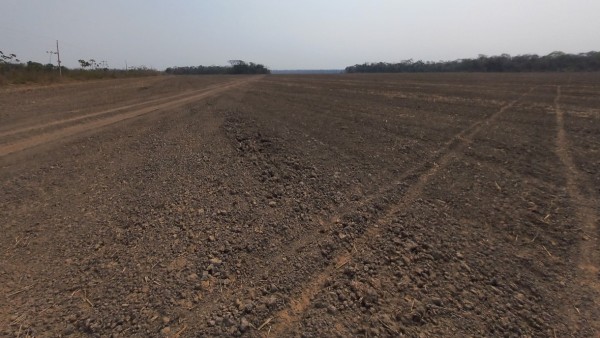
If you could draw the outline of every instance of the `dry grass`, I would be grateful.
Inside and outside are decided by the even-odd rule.
[[[33,83],[40,84],[48,84],[72,80],[79,81],[120,78],[133,77],[156,76],[163,73],[155,70],[132,70],[128,71],[120,70],[76,70],[64,69],[61,77],[56,69],[52,70],[31,70],[24,67],[19,69],[0,69],[0,86],[9,85],[29,84]]]

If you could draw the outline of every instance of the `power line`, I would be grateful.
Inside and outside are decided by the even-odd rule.
[[[52,51],[46,51],[47,54],[49,54],[49,64],[52,64],[52,56],[55,54],[57,54],[57,52],[50,50]]]

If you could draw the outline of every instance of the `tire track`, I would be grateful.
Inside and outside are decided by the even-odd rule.
[[[399,189],[400,185],[407,180],[416,177],[429,170],[437,162],[462,143],[465,138],[483,128],[485,121],[493,118],[498,112],[484,117],[480,120],[471,124],[453,136],[439,147],[433,154],[410,168],[392,182],[371,192],[362,199],[344,206],[339,207],[333,212],[333,216],[327,219],[317,216],[318,225],[297,238],[286,243],[281,249],[274,253],[266,267],[261,267],[260,271],[267,275],[273,275],[284,266],[288,265],[285,258],[296,255],[305,247],[323,240],[323,235],[317,230],[329,227],[344,216],[350,214],[363,207],[371,204],[379,198]],[[212,293],[203,298],[201,305],[203,311],[211,312],[216,310],[219,305],[231,303],[232,299],[242,298],[239,288],[233,287],[216,293]],[[339,157],[349,159],[353,158],[341,149],[330,144],[315,139],[324,147],[327,147]],[[345,263],[349,257],[340,254],[335,260],[333,266],[338,266]],[[285,123],[284,119],[276,116],[270,117]],[[318,284],[324,284],[325,278],[318,279]],[[188,319],[199,320],[192,313]],[[303,305],[308,307],[309,301]],[[513,106],[516,101],[508,104]],[[506,106],[500,109],[507,109]]]
[[[232,83],[233,82],[228,82],[228,83],[210,86],[199,90],[187,91],[187,92],[142,102],[135,103],[105,110],[73,117],[50,122],[4,131],[0,132],[0,138],[19,134],[38,129],[44,129],[49,127],[68,123],[103,115],[129,109],[141,107],[152,104],[173,100],[184,97],[188,97],[192,95],[210,90],[217,89]]]
[[[438,172],[452,163],[455,159],[473,140],[477,134],[497,120],[500,115],[512,107],[524,97],[534,91],[538,87],[531,87],[528,91],[509,103],[503,106],[496,112],[485,119],[474,124],[449,142],[448,148],[428,170],[418,176],[416,183],[410,186],[400,201],[386,212],[382,217],[375,221],[378,226],[369,227],[365,232],[352,243],[356,252],[360,252],[362,248],[367,245],[370,239],[376,236],[382,231],[382,227],[392,222],[396,213],[407,208],[418,199],[422,193],[423,189]],[[336,273],[340,266],[347,264],[353,257],[352,252],[342,252],[336,256],[328,266],[311,278],[300,292],[298,296],[290,300],[288,307],[278,312],[273,318],[277,318],[270,330],[274,337],[287,336],[288,332],[300,319],[302,315],[310,305],[313,298],[323,287],[325,281]],[[403,178],[409,176],[403,174]],[[422,165],[426,167],[428,163]]]
[[[90,130],[99,128],[125,120],[140,116],[154,111],[170,109],[215,95],[228,90],[262,78],[263,77],[252,77],[254,78],[240,80],[206,89],[206,88],[197,93],[180,98],[174,97],[169,97],[167,102],[164,102],[126,112],[101,119],[62,128],[54,131],[38,134],[16,142],[0,145],[0,157],[28,149],[43,144],[54,141]],[[28,127],[23,130],[18,130],[14,133],[18,133],[30,130],[44,128],[51,125],[58,125],[98,116],[131,108],[138,107],[139,105],[130,105],[109,110],[90,114],[82,116],[54,122],[45,125]],[[159,102],[164,99],[158,99]]]
[[[566,189],[576,214],[577,221],[580,222],[585,239],[580,242],[578,266],[582,285],[589,288],[595,293],[593,301],[597,309],[600,308],[600,301],[597,296],[600,291],[600,282],[599,278],[600,270],[600,260],[598,256],[598,250],[599,246],[598,237],[598,216],[596,208],[600,205],[600,201],[593,191],[589,191],[588,196],[584,195],[582,188],[587,185],[588,180],[585,174],[580,171],[575,164],[570,151],[571,146],[566,133],[564,119],[564,112],[561,108],[560,102],[561,98],[561,86],[556,86],[557,92],[554,101],[557,127],[556,146],[556,152],[565,170],[566,185]],[[600,333],[600,319],[589,313],[584,313],[584,315],[597,333]]]
[[[369,194],[363,199],[345,206],[337,208],[330,219],[317,218],[321,228],[328,228],[337,221],[359,209],[372,203],[379,198],[387,195],[397,189],[403,183],[413,177],[418,177],[423,175],[434,168],[448,153],[452,153],[466,139],[477,133],[485,126],[486,122],[496,118],[498,114],[509,108],[505,106],[502,107],[500,112],[496,112],[485,118],[472,124],[453,136],[447,141],[435,152],[427,159],[409,168],[396,179],[379,189]],[[312,243],[317,242],[322,238],[322,234],[314,232],[297,239],[287,244],[284,249],[277,254],[273,259],[274,264],[268,271],[271,273],[277,270],[281,264],[285,264],[284,258],[291,255]],[[315,139],[321,145],[330,149],[338,156],[350,159],[353,157],[339,148],[330,144],[325,143]],[[531,88],[528,92],[522,95],[516,100],[509,104],[511,107],[523,97],[532,92],[535,88]],[[326,114],[328,117],[335,118],[339,117]],[[396,133],[388,132],[396,137]]]

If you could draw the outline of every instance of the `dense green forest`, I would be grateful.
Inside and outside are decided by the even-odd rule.
[[[506,54],[495,56],[488,56],[482,55],[474,59],[462,59],[451,61],[428,62],[408,60],[397,63],[367,63],[350,66],[344,70],[348,73],[389,73],[412,72],[552,72],[575,71],[600,71],[600,52],[593,52],[573,54],[554,52],[544,56],[532,54],[513,56]]]
[[[252,62],[247,63],[241,60],[232,60],[228,62],[232,65],[230,66],[203,66],[171,67],[166,69],[166,73],[178,75],[197,75],[220,74],[270,74],[270,70],[261,64],[256,64]]]

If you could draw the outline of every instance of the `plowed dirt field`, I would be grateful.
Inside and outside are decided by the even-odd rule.
[[[205,336],[298,337],[599,337],[600,324],[600,76],[593,74],[474,74],[162,77],[0,89],[0,337],[201,337]]]

